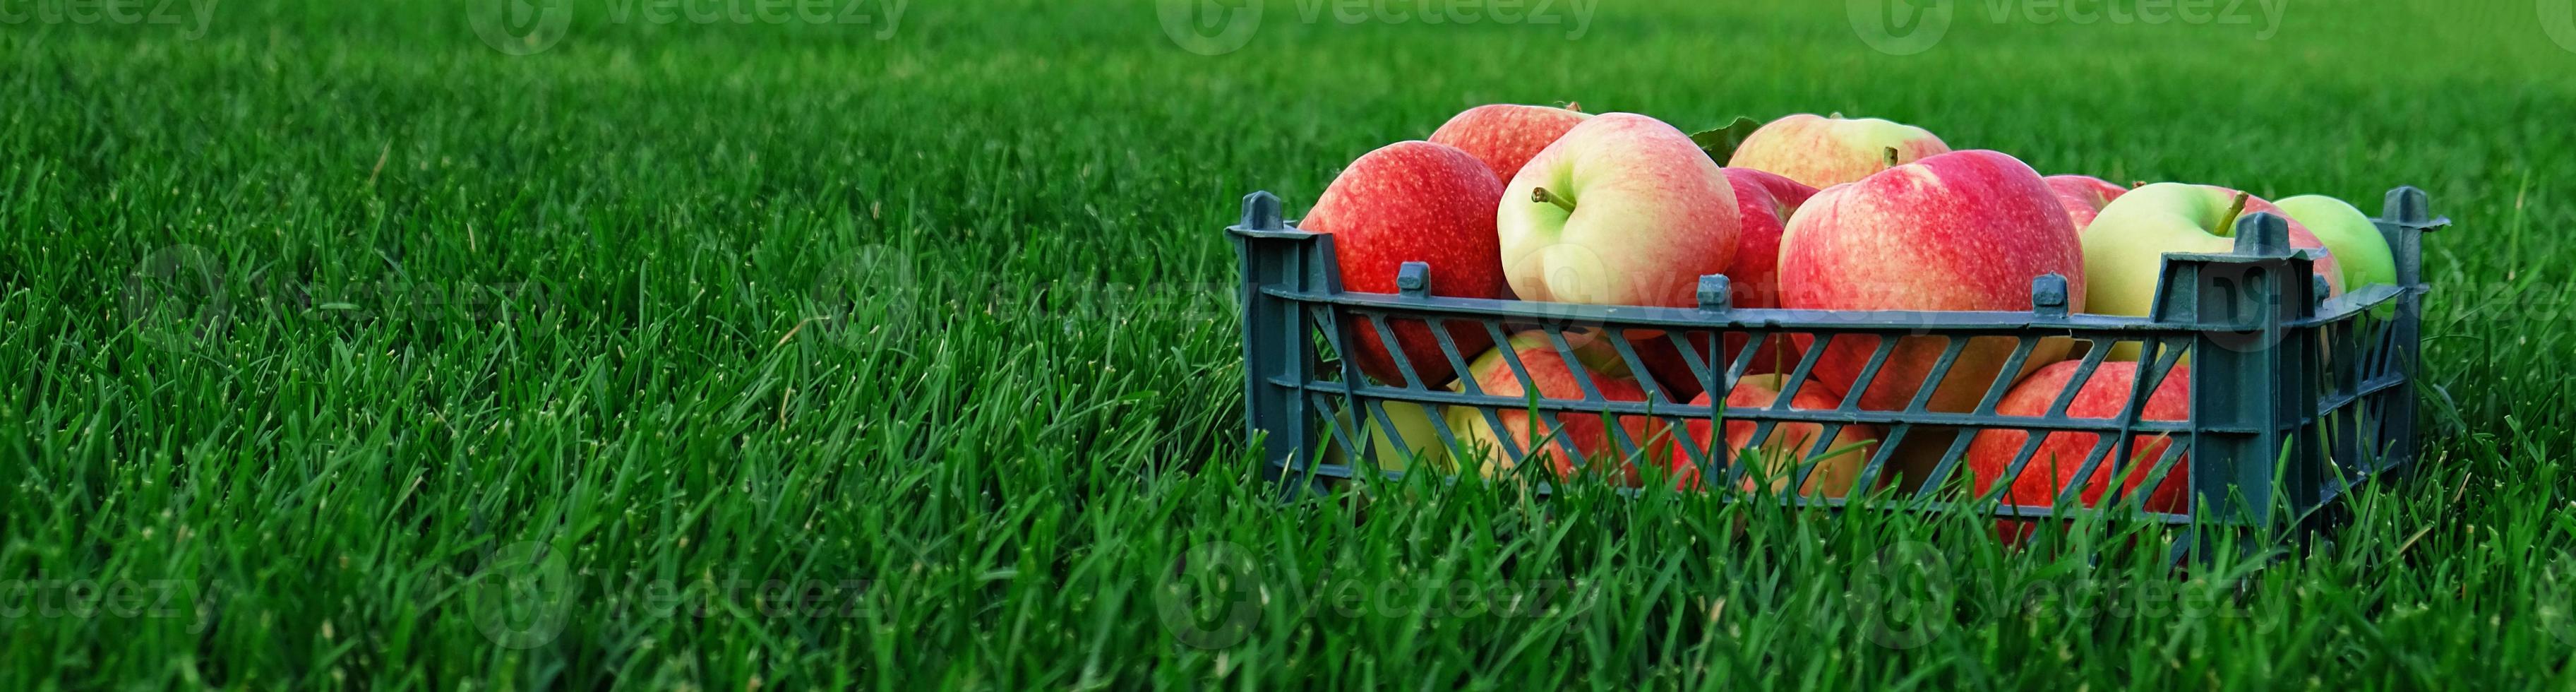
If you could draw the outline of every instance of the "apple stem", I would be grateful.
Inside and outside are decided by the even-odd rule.
[[[2232,233],[2236,219],[2241,215],[2247,205],[2249,194],[2244,192],[2238,192],[2235,196],[2219,227],[2220,230]]]
[[[1545,187],[1533,188],[1532,202],[1539,203],[1551,203],[1570,213],[1576,209],[1573,200],[1552,194]]]
[[[1898,149],[1893,147],[1888,147],[1883,149],[1883,162],[1885,168],[1892,168],[1900,165],[1900,153]]]

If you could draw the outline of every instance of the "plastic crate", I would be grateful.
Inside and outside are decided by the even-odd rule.
[[[2093,473],[2128,474],[2136,434],[2170,436],[2149,489],[2166,473],[2188,473],[2187,511],[2130,514],[2173,523],[2205,521],[2261,527],[2308,515],[2357,483],[2407,469],[2417,448],[2414,382],[2419,363],[2422,233],[2448,223],[2430,216],[2424,192],[2402,186],[2389,192],[2377,224],[2393,251],[2399,284],[2356,287],[2332,299],[2311,271],[2312,252],[2290,249],[2283,220],[2264,213],[2239,218],[2232,253],[2166,255],[2153,316],[2131,317],[2068,313],[2065,279],[2050,274],[2034,281],[2032,312],[1822,311],[1732,308],[1725,276],[1702,277],[1696,308],[1610,306],[1427,296],[1430,266],[1405,264],[1396,295],[1343,291],[1330,235],[1303,232],[1284,222],[1280,200],[1264,191],[1245,197],[1240,224],[1227,229],[1240,257],[1248,433],[1260,443],[1267,478],[1299,493],[1379,470],[1378,452],[1344,421],[1368,421],[1395,437],[1384,402],[1475,409],[1498,429],[1497,412],[1524,410],[1555,430],[1559,415],[1648,415],[1671,427],[1699,419],[1722,432],[1724,418],[1753,421],[1757,441],[1783,422],[1815,423],[1824,429],[1803,459],[1813,463],[1844,425],[1871,425],[1883,434],[1854,487],[1877,490],[1902,449],[1913,463],[1901,490],[1781,499],[1806,504],[1932,509],[1970,501],[2000,517],[2068,516],[2080,511],[2060,495],[2063,511],[1958,492],[1963,458],[1976,431],[1999,428],[2030,431],[2010,470],[2026,470],[2040,439],[2053,430],[2098,434],[2075,488]],[[1646,402],[1608,400],[1584,377],[1582,399],[1492,396],[1466,383],[1421,382],[1401,349],[1387,349],[1407,382],[1371,382],[1343,357],[1355,329],[1372,329],[1392,344],[1394,323],[1428,322],[1451,368],[1463,374],[1478,353],[1462,353],[1447,328],[1481,328],[1498,344],[1521,331],[1600,330],[1631,370],[1648,372],[1628,336],[1662,331],[1718,405],[1688,406],[1643,376]],[[1828,340],[1865,339],[1876,343],[1872,359],[1833,410],[1789,409],[1789,392],[1768,408],[1726,407],[1723,399],[1754,360],[1752,347],[1725,363],[1719,334],[1806,334],[1814,340],[1788,378],[1804,383]],[[2055,337],[2084,345],[2075,381],[2086,381],[2118,342],[2141,345],[2129,404],[2113,419],[1999,415],[1995,408],[2040,340]],[[1972,336],[2013,339],[2016,350],[1973,411],[1948,413],[1927,408],[1929,385],[1902,410],[1865,410],[1857,404],[1901,339],[1926,337],[1947,344],[1926,381],[1939,384]],[[2189,420],[2140,420],[2141,398],[2176,368],[2189,368]],[[1703,478],[1737,480],[1747,470],[1726,461],[1722,434],[1716,448],[1688,450]],[[1399,447],[1456,445],[1456,429],[1432,415],[1437,441],[1396,441]],[[1347,463],[1320,463],[1328,439],[1347,451]],[[1504,359],[1526,391],[1538,391],[1517,357]],[[1618,451],[1634,455],[1638,443],[1610,424]],[[1530,452],[1507,441],[1501,452],[1517,464]],[[1551,343],[1571,363],[1566,340]],[[2065,411],[2064,397],[2047,411]]]

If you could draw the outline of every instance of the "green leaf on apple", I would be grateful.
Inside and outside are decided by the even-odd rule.
[[[1738,117],[1728,125],[1691,134],[1690,138],[1717,163],[1722,166],[1731,158],[1733,151],[1764,123],[1748,117]]]

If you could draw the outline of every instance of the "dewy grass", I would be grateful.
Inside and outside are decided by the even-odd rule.
[[[2576,62],[2522,6],[2294,4],[2268,39],[2224,25],[1997,22],[1965,3],[1936,46],[1902,57],[1869,49],[1843,3],[1602,3],[1575,40],[1565,26],[1343,22],[1275,2],[1240,51],[1209,57],[1181,49],[1146,3],[914,2],[895,24],[620,22],[608,3],[571,2],[558,40],[526,56],[493,49],[467,4],[286,1],[217,5],[203,27],[30,21],[0,34],[0,374],[0,616],[0,688],[1141,688],[2271,688],[2567,686],[2576,639],[2571,305],[2571,180]],[[2004,150],[2047,172],[2230,185],[2266,198],[2321,192],[2371,205],[2389,186],[2423,186],[2455,225],[2427,240],[2426,446],[2415,474],[2352,496],[2337,530],[2300,543],[2246,541],[2214,562],[2168,567],[2172,529],[2081,519],[2016,550],[1996,544],[1991,519],[1952,513],[1822,512],[1577,483],[1541,502],[1504,487],[1414,477],[1295,504],[1260,479],[1244,433],[1234,260],[1221,232],[1242,193],[1269,188],[1302,212],[1343,163],[1479,103],[1571,101],[1703,127],[1745,116],[1838,111],[1923,125],[1954,146]]]

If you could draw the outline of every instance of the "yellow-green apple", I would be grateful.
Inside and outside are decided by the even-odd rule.
[[[1587,119],[1543,150],[1513,177],[1495,214],[1504,271],[1511,289],[1524,301],[1686,307],[1694,305],[1699,276],[1727,271],[1735,256],[1740,225],[1733,190],[1717,165],[1684,132],[1642,114],[1610,113]]]
[[[1747,469],[1740,484],[1742,490],[1766,487],[1773,492],[1784,491],[1801,470],[1808,475],[1797,491],[1802,496],[1843,497],[1853,488],[1880,436],[1873,426],[1857,424],[1842,427],[1827,447],[1828,454],[1810,464],[1806,459],[1824,433],[1823,426],[1815,423],[1777,423],[1759,444],[1752,439],[1759,424],[1752,420],[1727,419],[1722,461],[1741,464],[1738,458],[1749,450],[1762,462],[1759,469]],[[1742,377],[1725,399],[1725,406],[1736,408],[1768,408],[1774,405],[1786,385],[1787,375],[1769,374]],[[1791,410],[1831,410],[1839,404],[1838,395],[1822,390],[1822,384],[1810,379],[1790,401]],[[1692,451],[1676,448],[1670,466],[1678,489],[1700,489],[1699,466],[1691,460]],[[1707,420],[1694,420],[1684,424],[1685,432],[1678,443],[1706,452],[1710,443],[1710,426]],[[1694,406],[1708,405],[1709,398],[1705,393],[1689,403]]]
[[[2047,507],[2083,472],[2101,438],[2099,433],[2057,432],[2048,434],[2002,496],[2004,504]],[[2110,419],[2120,415],[2131,397],[2138,362],[2103,362],[2077,390],[2064,413],[2071,418]],[[1974,476],[1976,490],[1982,497],[2000,482],[2029,439],[2029,431],[1994,427],[1977,433],[1964,459]],[[2017,386],[2000,401],[1995,412],[2002,416],[2040,417],[2064,394],[2082,363],[2067,360],[2044,368]],[[2142,420],[2185,421],[2190,412],[2188,367],[2174,367],[2149,395],[2139,416]],[[2121,493],[2132,494],[2150,477],[2172,443],[2169,436],[2142,434],[2134,436]],[[2179,458],[2142,500],[2144,510],[2176,514],[2186,509],[2188,483],[2184,456]],[[2109,489],[2116,445],[2092,472],[2077,497],[2082,507],[2096,507]],[[2018,541],[2030,531],[2027,521],[2006,519],[1998,522],[1999,533],[2009,541]]]
[[[1500,184],[1476,158],[1451,146],[1410,140],[1377,149],[1356,160],[1329,185],[1300,227],[1307,231],[1334,234],[1337,262],[1346,291],[1395,294],[1401,264],[1419,260],[1430,265],[1430,295],[1477,298],[1499,298],[1504,288],[1493,211],[1502,194]],[[1429,326],[1418,320],[1389,319],[1387,325],[1396,336],[1401,352],[1427,387],[1448,383],[1456,368],[1442,352]],[[1382,382],[1405,382],[1377,330],[1353,315],[1344,317],[1356,342],[1348,355],[1363,373]],[[1453,323],[1446,326],[1461,354],[1479,352],[1492,344],[1489,335],[1474,323]]]
[[[2080,231],[2096,217],[2101,209],[2120,196],[2129,189],[2091,176],[2075,175],[2056,175],[2043,178],[2066,210],[2074,227]]]
[[[1459,148],[1481,160],[1501,182],[1508,182],[1536,155],[1590,115],[1569,108],[1508,104],[1493,104],[1472,108],[1454,116],[1430,135],[1429,141]]]
[[[1366,464],[1366,457],[1348,453],[1341,444],[1344,434],[1374,449],[1379,469],[1390,471],[1405,471],[1415,463],[1436,468],[1445,462],[1447,449],[1432,420],[1435,409],[1407,402],[1381,401],[1380,405],[1389,425],[1382,425],[1377,417],[1362,407],[1355,422],[1351,411],[1336,412],[1336,424],[1341,426],[1339,436],[1327,432],[1325,459],[1328,464]]]
[[[2110,204],[2081,233],[2089,298],[2082,310],[2098,314],[2144,316],[2152,310],[2166,252],[2225,253],[2234,249],[2233,233],[2238,215],[2265,211],[2285,218],[2292,247],[2322,249],[2326,247],[2308,228],[2266,201],[2220,186],[2160,182],[2128,191]],[[2341,293],[2341,277],[2331,250],[2315,261],[2313,272],[2327,279],[2330,293]],[[2123,343],[2112,350],[2112,359],[2135,359],[2141,351],[2136,343]]]
[[[1845,119],[1837,115],[1795,114],[1770,122],[1746,137],[1734,151],[1726,166],[1772,172],[1817,189],[1860,180],[1889,167],[1951,151],[1939,138],[1921,128],[1874,118]]]
[[[1732,305],[1747,308],[1779,308],[1777,269],[1780,241],[1788,220],[1816,190],[1782,176],[1747,168],[1723,168],[1737,202],[1740,227],[1733,266],[1723,273],[1730,279]],[[1670,339],[1660,336],[1631,339],[1650,373],[1677,401],[1701,394],[1700,383]],[[1746,374],[1784,372],[1796,363],[1800,354],[1784,333],[1767,337],[1749,366]],[[1722,338],[1725,345],[1712,369],[1731,365],[1751,339],[1746,333],[1728,333]],[[1695,349],[1705,352],[1707,341],[1704,334],[1691,336]]]
[[[1497,431],[1479,407],[1447,406],[1446,421],[1465,449],[1484,456],[1479,472],[1490,477],[1512,466],[1502,440],[1525,453],[1523,461],[1545,463],[1558,477],[1571,478],[1579,471],[1572,460],[1578,454],[1584,461],[1583,473],[1600,476],[1605,469],[1617,469],[1608,478],[1613,482],[1632,486],[1638,483],[1639,471],[1613,438],[1605,418],[1616,418],[1621,431],[1642,457],[1659,461],[1664,459],[1672,440],[1663,425],[1650,416],[1553,413],[1562,429],[1549,426],[1543,417],[1534,420],[1526,407],[1504,407],[1493,410],[1503,429]],[[1479,357],[1465,374],[1484,394],[1519,399],[1530,396],[1503,352],[1508,348],[1523,366],[1541,399],[1580,400],[1585,396],[1575,370],[1580,369],[1605,399],[1615,401],[1645,401],[1644,391],[1615,356],[1601,358],[1603,349],[1582,348],[1568,335],[1576,360],[1567,361],[1544,333],[1523,333]],[[1532,448],[1533,441],[1546,443]]]
[[[2331,253],[2340,269],[2341,283],[2346,291],[2375,284],[2396,285],[2396,268],[2391,249],[2371,218],[2352,205],[2339,199],[2322,195],[2300,195],[2279,200],[2273,204],[2290,219],[2304,225]]]
[[[1995,151],[1971,150],[1933,156],[1816,193],[1794,216],[1783,239],[1778,272],[1785,308],[1815,310],[2030,311],[2034,279],[2052,272],[2067,278],[2069,310],[2081,310],[2087,299],[2082,249],[2063,209],[2038,175],[2022,162]],[[2009,337],[1971,338],[1927,402],[1931,411],[1969,411],[1998,378],[2012,378],[2063,358],[2071,343],[2054,339],[2040,341],[2019,372],[2002,371],[2018,343]],[[1861,408],[1892,411],[1906,406],[1923,387],[1948,344],[1945,337],[1903,336],[1869,386],[1858,394]],[[1879,344],[1877,336],[1845,335],[1817,345],[1812,334],[1799,334],[1793,339],[1803,349],[1821,348],[1814,375],[1839,391],[1849,392]]]

